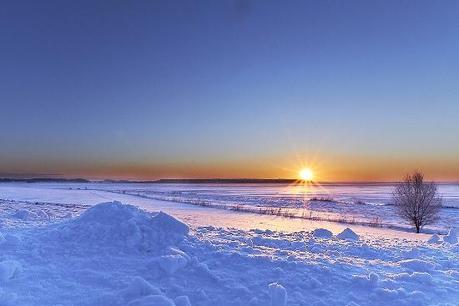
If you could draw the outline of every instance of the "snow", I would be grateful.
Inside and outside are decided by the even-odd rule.
[[[245,211],[292,215],[310,220],[331,221],[352,224],[362,224],[366,226],[384,226],[407,230],[412,230],[412,226],[404,221],[396,214],[391,202],[393,185],[387,184],[331,184],[306,189],[300,185],[265,184],[114,184],[93,183],[84,186],[95,191],[104,191],[124,195],[130,195],[139,198],[168,201],[189,204],[200,207],[211,207],[228,210],[235,209],[239,211]],[[439,188],[445,207],[440,213],[440,221],[435,224],[424,227],[423,231],[431,233],[440,231],[445,234],[448,227],[459,222],[459,184],[440,184]]]
[[[322,228],[318,228],[313,231],[313,236],[316,238],[328,239],[332,238],[333,234],[332,232],[326,229]]]
[[[158,258],[157,262],[159,266],[166,274],[171,275],[175,273],[178,270],[185,267],[188,263],[188,258],[179,254],[174,254],[172,255],[165,255]]]
[[[191,306],[191,303],[188,297],[189,296],[178,296],[174,301],[176,306]]]
[[[17,261],[13,260],[6,260],[1,262],[0,263],[0,279],[1,283],[6,282],[14,277],[19,273],[22,268],[21,264]]]
[[[73,220],[64,223],[45,235],[51,236],[55,236],[64,242],[74,242],[84,245],[94,245],[110,247],[114,247],[125,252],[137,250],[150,251],[156,251],[163,247],[176,244],[182,240],[188,233],[189,229],[187,225],[164,213],[149,214],[132,205],[125,205],[119,202],[108,202],[91,207],[80,216]]]
[[[406,259],[408,260],[403,260],[398,262],[399,265],[413,271],[420,272],[428,272],[434,270],[434,264],[430,262],[418,259]]]
[[[349,226],[342,223],[291,218],[287,219],[279,216],[246,213],[242,214],[236,211],[215,209],[201,206],[153,199],[141,196],[91,189],[87,186],[79,185],[67,188],[68,184],[25,184],[0,184],[0,199],[4,198],[0,216],[6,216],[1,220],[2,226],[22,227],[26,226],[47,224],[49,220],[21,220],[9,217],[20,208],[32,211],[43,210],[49,215],[51,223],[57,221],[81,214],[85,210],[97,203],[111,201],[118,201],[131,204],[148,211],[156,212],[160,210],[180,219],[190,226],[206,226],[210,225],[222,227],[234,227],[247,230],[254,228],[262,230],[272,230],[292,232],[306,230],[313,230],[320,227],[324,227],[333,232],[338,233]],[[352,225],[353,230],[359,234],[373,234],[397,237],[403,235],[415,239],[427,239],[425,235],[412,235],[408,232],[404,233],[399,230],[394,230],[386,228]],[[120,184],[106,184],[118,189]]]
[[[127,288],[122,291],[122,295],[126,300],[130,300],[145,296],[152,295],[161,295],[162,293],[159,289],[153,286],[144,279],[142,277],[136,276],[132,281]]]
[[[185,212],[193,211],[193,215],[186,218],[179,216],[189,224],[200,221],[199,211],[206,209],[205,217],[211,217],[222,227],[226,219],[220,220],[221,211],[214,214],[209,213],[209,207],[214,207],[220,210],[231,210],[259,212],[293,215],[311,221],[328,221],[344,223],[343,229],[350,226],[357,232],[356,226],[361,224],[365,228],[382,226],[407,231],[413,231],[413,227],[398,216],[391,204],[391,193],[393,186],[386,184],[347,184],[327,185],[306,190],[299,186],[276,184],[135,184],[109,183],[37,183],[33,184],[23,183],[2,183],[0,187],[0,198],[7,200],[20,200],[30,202],[41,202],[61,204],[88,205],[115,200],[132,204],[147,209],[151,209],[151,204],[160,205],[160,209],[175,216],[179,214],[186,216]],[[425,226],[423,232],[431,234],[437,233],[446,234],[450,226],[459,226],[459,184],[440,184],[439,189],[445,206],[440,213],[440,219],[436,224]],[[242,227],[248,222],[241,222],[237,227]],[[272,216],[264,216],[266,220]],[[273,223],[268,226],[272,229]],[[299,220],[301,224],[305,220]]]
[[[284,306],[286,305],[287,297],[287,293],[284,287],[281,285],[277,283],[272,283],[267,287],[269,287],[269,291],[271,300],[271,305],[274,306]]]
[[[436,234],[435,234],[430,237],[432,238],[429,238],[428,243],[430,243],[434,244],[439,243],[441,242],[440,237]]]
[[[132,301],[127,304],[129,306],[175,306],[175,302],[170,299],[162,295],[150,295]]]
[[[448,233],[443,239],[443,241],[450,244],[454,244],[458,243],[457,233],[455,229],[451,228],[450,228]]]
[[[20,196],[21,186],[16,192],[18,199],[0,200],[0,305],[173,305],[178,306],[201,305],[249,305],[253,306],[272,305],[456,305],[459,298],[459,244],[447,242],[455,235],[454,229],[434,242],[428,240],[429,236],[390,229],[307,221],[273,216],[264,216],[203,208],[170,202],[166,203],[124,195],[96,192],[95,199],[104,198],[101,204],[86,202],[92,190],[64,190],[48,193],[35,187],[26,195],[34,200],[27,200]],[[29,215],[36,214],[39,218],[18,218],[16,214]],[[55,198],[50,202],[44,201],[51,196]]]
[[[345,240],[355,241],[359,240],[359,236],[353,231],[349,228],[347,228],[342,231],[342,232],[337,235],[337,238]]]

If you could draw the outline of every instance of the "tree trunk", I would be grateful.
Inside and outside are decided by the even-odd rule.
[[[416,225],[416,233],[420,233],[420,226]]]

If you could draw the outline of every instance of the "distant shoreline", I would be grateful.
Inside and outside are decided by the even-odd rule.
[[[297,183],[301,185],[301,181],[297,179],[259,179],[241,178],[225,179],[219,178],[199,179],[169,179],[147,180],[114,180],[110,179],[104,180],[90,180],[82,178],[48,178],[0,178],[0,183],[12,183],[16,182],[29,183],[94,183],[143,184],[293,184]],[[390,182],[358,181],[354,182],[350,181],[346,182],[322,182],[318,181],[311,184],[330,185],[392,185],[398,182]],[[459,181],[452,181],[448,182],[444,181],[445,182],[435,182],[438,184],[459,184]]]

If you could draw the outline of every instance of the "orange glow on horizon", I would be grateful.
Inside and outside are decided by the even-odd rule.
[[[298,180],[298,184],[305,179],[299,172],[303,169],[310,169],[313,174],[312,182],[388,182],[397,181],[414,169],[419,169],[424,172],[429,180],[459,182],[459,165],[456,158],[445,158],[440,160],[429,158],[408,159],[401,157],[365,156],[346,155],[327,152],[317,151],[318,152],[295,153],[265,157],[237,159],[225,159],[167,162],[160,162],[152,160],[136,163],[123,160],[112,162],[88,161],[76,163],[69,161],[57,161],[51,162],[30,160],[27,163],[1,160],[0,165],[4,178],[16,173],[28,173],[28,177],[38,176],[75,177],[94,179],[113,179],[150,180],[162,178],[256,178],[278,179],[282,178]]]

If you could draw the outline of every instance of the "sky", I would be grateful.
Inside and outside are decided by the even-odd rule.
[[[459,1],[453,1],[92,1],[3,1],[0,7],[0,176],[46,176],[137,179],[175,178],[294,178],[301,167],[312,167],[318,179],[326,181],[378,181],[397,180],[407,172],[418,169],[434,180],[459,181]]]

